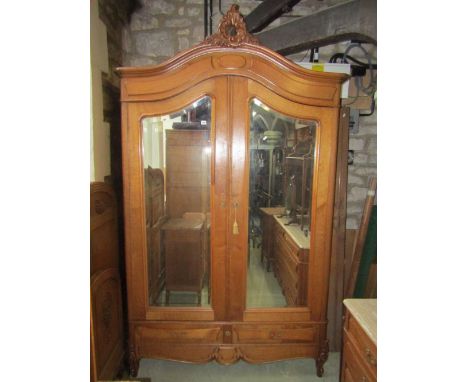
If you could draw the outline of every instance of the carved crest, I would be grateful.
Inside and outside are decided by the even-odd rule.
[[[210,36],[201,44],[206,45],[210,45],[234,48],[246,43],[259,45],[258,39],[256,38],[247,31],[245,22],[243,17],[239,12],[239,7],[237,4],[233,4],[228,12],[224,16],[220,22],[218,28],[218,32]]]

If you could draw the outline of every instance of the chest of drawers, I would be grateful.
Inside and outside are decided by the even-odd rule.
[[[342,362],[341,369],[341,382],[372,382],[377,381],[377,348],[376,325],[376,299],[348,299],[344,301],[346,311],[344,325]]]
[[[301,306],[306,305],[307,295],[307,280],[308,258],[309,250],[302,248],[295,242],[287,231],[275,220],[273,228],[273,249],[274,269],[275,275],[283,291],[283,293],[289,306]]]

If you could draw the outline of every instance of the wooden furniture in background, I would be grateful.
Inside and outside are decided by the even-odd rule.
[[[146,227],[146,232],[148,256],[148,269],[149,297],[150,301],[156,301],[159,295],[164,287],[165,269],[164,259],[162,255],[162,247],[161,228],[167,218],[166,218],[164,206],[164,194],[165,190],[164,181],[164,173],[159,169],[149,167],[144,170],[145,184]]]
[[[210,209],[209,171],[210,157],[207,152],[210,147],[208,130],[181,130],[166,130],[166,154],[167,162],[166,166],[167,182],[167,211],[169,220],[163,225],[164,258],[166,266],[165,285],[166,293],[165,300],[167,305],[169,304],[171,291],[183,291],[196,292],[198,296],[198,305],[201,305],[201,296],[207,263],[206,259],[208,231],[206,223],[206,214]]]
[[[284,207],[263,207],[265,208],[260,208],[262,233],[261,252],[261,263],[266,262],[267,271],[270,271],[274,265],[274,253],[273,248],[274,232],[273,228],[275,224],[274,220],[273,215],[278,215],[284,213]]]
[[[167,199],[167,214],[169,218],[181,218],[183,214],[187,212],[204,213],[208,212],[210,204],[209,193],[209,157],[206,151],[210,147],[208,130],[166,130],[166,156],[167,160],[166,169],[167,189],[166,193]],[[202,181],[206,179],[206,183]]]
[[[278,219],[274,217],[273,234],[273,249],[274,267],[275,275],[281,287],[287,303],[290,306],[302,306],[307,304],[307,293],[308,279],[307,274],[309,266],[309,249],[307,245],[301,247],[293,238],[289,230],[290,226],[285,226],[280,224]]]
[[[90,207],[90,218],[91,222],[90,237],[91,246],[90,251],[91,277],[90,295],[91,325],[91,381],[110,380],[116,376],[121,368],[124,357],[124,339],[122,309],[121,286],[119,271],[118,234],[117,221],[117,209],[115,195],[110,185],[99,182],[91,183]]]
[[[181,291],[196,292],[198,297],[198,305],[201,305],[201,294],[203,285],[205,270],[205,262],[203,250],[204,230],[205,220],[201,218],[171,218],[162,227],[163,235],[165,262],[166,265],[165,284],[166,293],[165,298],[165,306],[169,305],[171,291]]]
[[[318,376],[323,375],[325,362],[328,358],[327,323],[327,307],[333,215],[337,133],[341,84],[348,76],[336,73],[313,72],[304,69],[269,49],[260,46],[248,32],[235,4],[221,21],[218,32],[199,45],[181,53],[159,66],[143,68],[120,68],[121,84],[125,222],[126,234],[126,262],[129,321],[129,345],[131,374],[136,375],[140,358],[158,358],[201,363],[215,360],[222,364],[231,364],[241,359],[254,363],[296,358],[314,358]],[[141,118],[150,115],[166,115],[182,109],[204,96],[212,97],[212,107],[210,147],[211,152],[209,193],[211,237],[211,304],[206,307],[160,307],[151,305],[148,298],[147,251],[146,245],[144,184],[141,147],[142,137]],[[304,306],[273,308],[246,308],[248,248],[249,158],[250,101],[255,97],[279,113],[301,119],[318,121],[321,130],[317,138],[311,197],[311,227],[306,299]],[[177,208],[169,199],[175,184],[168,173],[167,182],[168,211],[171,218],[179,218]],[[187,206],[200,199],[196,197]],[[193,212],[202,212],[198,206]]]
[[[377,299],[346,299],[344,303],[346,311],[343,333],[343,346],[341,368],[341,377],[340,382],[373,382],[377,381]]]

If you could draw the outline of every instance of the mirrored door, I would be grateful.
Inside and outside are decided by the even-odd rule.
[[[247,283],[246,302],[247,308],[275,307],[298,307],[307,305],[307,300],[311,218],[312,185],[315,156],[317,122],[289,117],[272,109],[255,97],[249,104],[250,123],[249,136],[249,191]]]
[[[210,97],[206,96],[176,112],[166,115],[146,117],[141,121],[144,176],[144,187],[146,220],[148,297],[150,306],[179,307],[211,306],[211,253],[210,242],[211,220],[210,201],[211,147],[210,135],[212,110]]]

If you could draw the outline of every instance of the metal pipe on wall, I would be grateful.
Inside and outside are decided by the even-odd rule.
[[[208,34],[208,0],[204,0],[204,36],[205,40]]]
[[[213,0],[204,0],[204,38],[205,38],[213,33]]]

